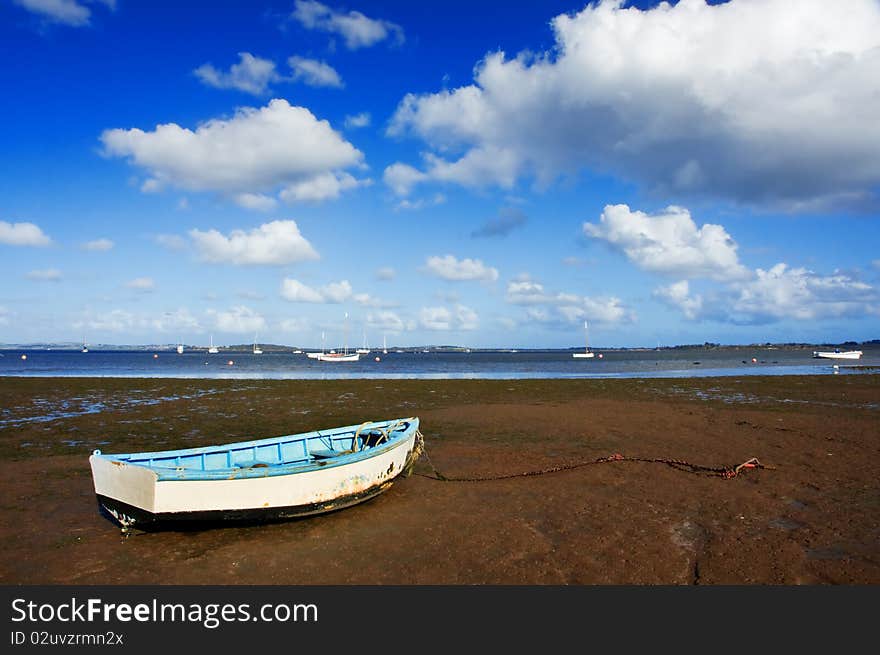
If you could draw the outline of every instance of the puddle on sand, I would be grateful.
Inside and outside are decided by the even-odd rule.
[[[805,549],[806,555],[808,559],[821,560],[840,560],[849,558],[849,554],[845,551],[839,548],[830,548]]]
[[[770,527],[782,530],[791,531],[806,527],[805,524],[790,518],[784,517],[778,517],[769,521],[769,525]]]

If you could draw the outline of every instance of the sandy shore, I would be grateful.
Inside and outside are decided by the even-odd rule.
[[[273,381],[74,379],[0,379],[0,529],[5,546],[0,553],[0,584],[30,584],[880,584],[880,375],[660,380],[435,380]],[[424,457],[413,475],[370,502],[329,515],[284,523],[191,531],[137,533],[127,538],[97,510],[87,458],[94,448],[115,452],[196,446],[411,415],[420,416],[431,462],[446,476],[486,477],[567,465],[620,453],[632,457],[677,459],[710,466],[734,466],[754,457],[774,469],[750,470],[731,480],[685,472],[662,464],[620,462],[594,465],[547,475],[482,482],[436,481]]]

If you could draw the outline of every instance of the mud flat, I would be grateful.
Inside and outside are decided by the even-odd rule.
[[[56,378],[0,378],[0,584],[739,584],[878,584],[880,573],[880,375],[856,375],[632,380],[381,380],[291,381]],[[137,532],[125,539],[96,506],[87,459],[94,447],[110,453],[206,445],[410,415],[420,416],[430,459],[422,458],[413,475],[370,502],[325,516],[279,523],[165,532]],[[589,465],[549,474],[476,482],[440,482],[433,471],[455,478],[499,477],[590,462],[617,453],[630,457],[673,459],[714,467],[732,467],[755,457],[769,469],[749,469],[730,480],[661,464],[625,461]]]

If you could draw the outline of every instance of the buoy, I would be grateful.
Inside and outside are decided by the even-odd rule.
[[[752,363],[756,363],[757,361],[757,359],[756,358],[752,358],[751,361]]]
[[[600,359],[603,358],[603,354],[599,353],[601,354],[598,354],[598,356]]]
[[[375,357],[375,361],[377,362],[381,362],[380,357],[376,356],[378,357]]]
[[[158,354],[153,354],[153,358],[156,359],[158,358]]]
[[[26,360],[27,359],[27,355],[26,354],[22,354],[21,357],[22,360]]]
[[[234,363],[233,360],[229,360],[227,363],[227,365],[231,366],[235,364]]]

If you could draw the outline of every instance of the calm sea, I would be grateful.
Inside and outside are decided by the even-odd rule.
[[[7,350],[0,352],[0,376],[201,378],[216,379],[279,379],[414,378],[428,379],[457,378],[465,379],[698,377],[713,376],[841,374],[876,372],[880,366],[880,346],[859,347],[864,353],[859,361],[813,359],[811,349],[770,348],[766,347],[686,348],[663,350],[598,351],[595,359],[573,359],[570,351],[415,352],[373,351],[356,362],[336,363],[320,362],[292,352],[262,354],[221,352],[213,355],[195,351],[178,354],[173,351],[113,351]]]

